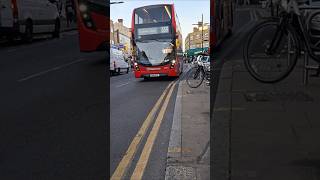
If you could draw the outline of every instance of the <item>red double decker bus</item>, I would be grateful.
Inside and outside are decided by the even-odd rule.
[[[176,12],[173,4],[159,4],[157,5],[151,5],[137,8],[133,10],[132,21],[132,38],[134,67],[135,77],[138,78],[144,78],[168,76],[177,77],[183,72],[183,67],[182,33]]]
[[[89,52],[102,50],[106,51],[109,47],[109,43],[108,41],[110,34],[108,24],[109,18],[107,18],[108,6],[107,1],[103,0],[74,0],[76,7],[78,24],[79,34],[80,51],[85,52]]]
[[[232,0],[210,0],[210,47],[217,47],[222,41],[226,36],[231,35],[232,31],[233,23],[233,19],[234,9]]]

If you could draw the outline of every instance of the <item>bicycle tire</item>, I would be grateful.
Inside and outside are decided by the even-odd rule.
[[[320,10],[313,12],[309,15],[307,22],[307,31],[311,41],[312,49],[316,51],[320,51],[320,27],[318,23],[320,16]],[[315,26],[317,27],[314,27]]]
[[[202,83],[204,79],[204,73],[202,68],[200,67],[194,67],[192,68],[188,71],[187,78],[186,80],[189,87],[191,88],[195,88],[199,87]],[[194,83],[196,84],[190,83],[196,78],[199,77],[198,82]],[[199,74],[194,74],[194,73],[198,73]]]
[[[268,78],[262,77],[262,75],[257,73],[257,70],[254,69],[249,59],[249,48],[253,40],[253,39],[258,31],[268,26],[275,26],[279,29],[279,23],[278,19],[269,19],[260,23],[256,26],[250,32],[246,42],[243,48],[243,53],[244,63],[246,68],[251,76],[258,81],[264,83],[275,83],[280,81],[287,77],[295,67],[300,51],[300,48],[297,34],[293,27],[289,24],[288,23],[284,30],[287,34],[291,34],[293,46],[294,48],[294,53],[292,59],[292,61],[286,70],[279,75],[273,78]],[[280,41],[282,40],[283,36],[280,37]]]

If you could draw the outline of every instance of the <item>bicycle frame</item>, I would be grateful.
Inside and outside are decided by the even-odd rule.
[[[286,20],[287,17],[283,17],[285,18],[280,18],[279,29],[278,27],[274,37],[273,38],[270,45],[267,49],[266,52],[268,55],[272,55],[275,52],[279,45],[281,38],[283,35],[286,24],[284,23],[288,22]]]

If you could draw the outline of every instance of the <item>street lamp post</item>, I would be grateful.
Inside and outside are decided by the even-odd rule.
[[[204,40],[203,37],[203,32],[204,24],[203,19],[203,15],[202,13],[202,18],[201,22],[202,28],[202,36],[201,41],[202,39],[201,43],[201,47],[202,49],[201,49],[203,53],[203,40]]]
[[[190,38],[191,34],[189,34],[188,38],[189,38],[188,51],[190,52],[191,47],[191,43]]]
[[[204,39],[203,36],[204,31],[203,28],[204,30],[204,25],[208,25],[208,23],[204,23],[203,17],[203,13],[202,16],[201,22],[198,22],[198,24],[192,24],[194,25],[198,25],[198,28],[201,24],[201,32],[202,30],[201,34],[202,32],[201,41],[201,49],[203,53],[203,43]]]
[[[118,1],[120,2],[110,2],[110,4],[120,4],[125,2],[122,1]]]

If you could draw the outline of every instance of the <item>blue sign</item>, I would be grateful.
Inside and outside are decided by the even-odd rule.
[[[123,44],[119,44],[119,48],[124,48],[124,45]]]
[[[118,49],[119,47],[113,44],[112,43],[111,48]]]

